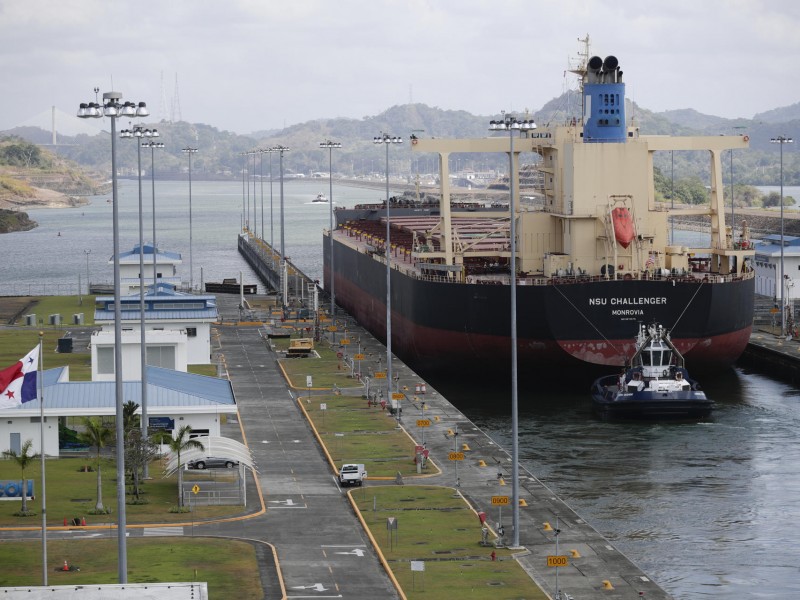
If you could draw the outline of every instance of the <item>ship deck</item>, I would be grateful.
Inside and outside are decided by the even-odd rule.
[[[444,255],[441,232],[441,218],[437,216],[391,216],[391,263],[393,268],[412,278],[434,281],[495,285],[510,285],[509,258],[509,219],[505,217],[452,217],[454,237],[464,257],[463,265],[441,265]],[[385,264],[386,217],[375,219],[359,219],[350,221],[334,231],[334,239]],[[721,275],[704,269],[703,263],[699,263],[691,271],[677,275],[662,275],[660,270],[624,273],[624,279],[667,279],[677,282],[695,283],[699,282],[718,283],[754,278],[754,272]],[[614,277],[587,274],[548,276],[539,273],[517,276],[518,285],[544,285],[580,283],[595,281],[614,281]]]

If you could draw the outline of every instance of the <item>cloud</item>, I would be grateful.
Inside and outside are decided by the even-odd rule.
[[[298,0],[291,2],[184,0],[163,3],[147,0],[126,4],[84,0],[0,3],[0,65],[6,94],[0,129],[11,127],[54,105],[71,114],[79,103],[93,98],[93,86],[121,91],[127,99],[147,101],[154,115],[169,117],[179,100],[181,117],[241,133],[324,117],[360,117],[411,101],[488,115],[503,109],[538,108],[573,83],[563,76],[569,57],[577,55],[578,38],[590,33],[593,53],[618,56],[631,97],[644,107],[658,111],[689,107],[727,117],[745,116],[799,101],[795,77],[800,9],[787,0],[675,1],[662,5],[626,0],[565,0],[559,3],[516,0],[466,0],[456,3],[415,0],[338,1]]]

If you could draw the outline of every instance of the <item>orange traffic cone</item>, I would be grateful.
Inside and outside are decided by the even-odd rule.
[[[69,567],[67,562],[65,559],[64,564],[62,568],[62,571],[69,571]]]

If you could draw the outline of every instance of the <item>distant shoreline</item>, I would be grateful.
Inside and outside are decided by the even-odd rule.
[[[0,208],[15,211],[25,211],[30,209],[53,208],[64,208],[75,207],[89,204],[91,202],[85,197],[72,196],[59,192],[43,188],[33,187],[34,192],[34,196],[30,197],[21,197],[17,196],[7,197],[0,197]]]

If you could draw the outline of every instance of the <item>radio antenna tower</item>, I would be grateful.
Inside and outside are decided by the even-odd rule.
[[[167,122],[168,118],[167,109],[167,100],[165,87],[164,80],[164,73],[162,69],[161,74],[161,83],[159,111],[159,121],[163,122]]]
[[[175,80],[174,91],[172,101],[171,122],[175,123],[176,122],[182,121],[179,93],[178,78],[177,72],[175,75]]]

